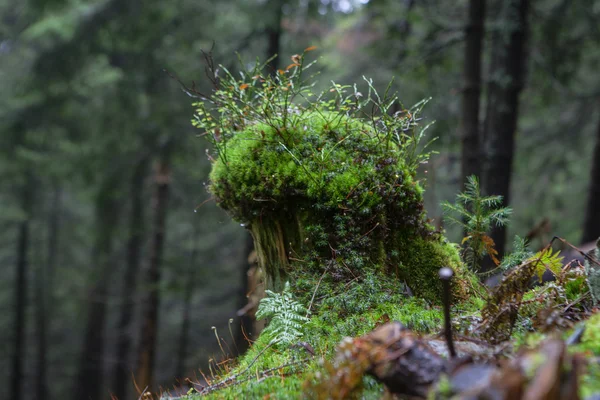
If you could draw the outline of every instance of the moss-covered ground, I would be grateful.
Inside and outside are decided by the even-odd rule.
[[[342,338],[362,335],[389,321],[396,320],[418,333],[440,332],[442,325],[441,301],[443,288],[437,274],[441,267],[451,267],[455,273],[452,285],[456,328],[462,333],[481,321],[486,293],[473,273],[466,268],[459,255],[458,247],[450,243],[430,225],[423,208],[423,188],[416,176],[418,165],[429,157],[419,144],[423,132],[417,127],[419,109],[391,111],[395,98],[370,94],[364,99],[354,86],[354,94],[345,94],[346,87],[334,84],[330,90],[334,97],[300,105],[292,101],[295,96],[306,100],[314,96],[301,78],[305,54],[292,56],[293,65],[273,76],[265,76],[259,67],[238,80],[229,73],[208,103],[199,103],[195,123],[218,149],[213,158],[210,189],[217,203],[252,232],[264,281],[256,283],[277,292],[288,282],[295,300],[310,310],[310,321],[302,325],[296,342],[274,342],[274,332],[262,334],[245,355],[212,377],[205,397],[221,399],[296,399],[304,396],[306,386],[324,369],[323,360],[330,360]],[[531,300],[527,315],[519,323],[513,338],[516,343],[531,344],[539,337],[531,334],[530,316],[535,314],[539,292],[523,297]],[[581,344],[574,348],[598,356],[597,320],[593,318]],[[381,398],[385,388],[366,376],[362,398]],[[583,393],[596,392],[597,372],[593,366],[584,379]],[[578,287],[558,292],[566,298],[579,291]],[[192,393],[188,397],[193,399],[200,396]]]
[[[400,295],[375,305],[373,304],[358,317],[332,320],[332,316],[327,313],[313,317],[306,326],[304,340],[313,347],[315,355],[311,356],[301,345],[284,348],[269,345],[269,339],[265,336],[260,337],[234,367],[222,379],[240,374],[230,385],[206,395],[190,394],[187,399],[238,399],[242,398],[293,399],[306,398],[304,394],[307,385],[314,380],[315,373],[323,368],[322,361],[332,357],[336,347],[345,336],[358,336],[368,333],[375,327],[389,320],[397,320],[420,334],[438,333],[442,326],[442,311],[437,307],[430,307],[422,300],[407,298]],[[600,368],[596,360],[600,357],[600,312],[583,323],[586,328],[579,344],[569,346],[570,353],[583,353],[589,361],[581,380],[580,395],[584,398],[600,392]],[[556,333],[549,335],[536,332],[522,330],[515,333],[513,340],[515,352],[523,348],[534,348],[547,337],[556,337]],[[364,377],[361,399],[381,399],[386,389],[371,377]],[[454,315],[477,317],[477,310],[481,305],[481,300],[476,300],[457,305],[454,309]],[[566,340],[578,327],[563,332],[559,335]]]
[[[344,337],[364,335],[377,326],[390,320],[397,320],[416,331],[424,334],[434,332],[440,329],[442,322],[442,313],[438,307],[430,307],[422,300],[397,295],[380,302],[381,298],[365,299],[368,306],[361,314],[356,314],[351,318],[337,317],[334,311],[324,312],[320,315],[314,316],[305,327],[305,334],[302,340],[310,343],[314,350],[314,358],[301,346],[284,349],[269,345],[269,338],[263,335],[254,343],[248,352],[239,360],[239,364],[226,375],[230,377],[247,370],[238,380],[249,379],[239,384],[232,383],[230,387],[216,391],[207,396],[190,395],[189,399],[203,398],[216,399],[264,398],[281,399],[296,399],[303,398],[303,387],[321,367],[321,361],[332,357],[336,347]],[[384,391],[383,385],[367,377],[364,381],[363,398],[379,399]],[[280,368],[300,360],[308,360],[288,367]],[[261,372],[272,370],[267,377],[261,376]]]

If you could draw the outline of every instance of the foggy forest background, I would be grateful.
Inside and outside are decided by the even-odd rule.
[[[216,207],[206,189],[210,167],[208,144],[191,125],[192,102],[175,78],[202,91],[210,90],[202,51],[211,51],[214,61],[233,71],[278,53],[270,68],[285,68],[291,56],[316,45],[310,56],[318,61],[318,86],[325,87],[331,81],[365,86],[362,76],[370,77],[382,91],[394,76],[393,87],[406,107],[430,97],[423,123],[436,121],[427,132],[437,153],[422,170],[428,216],[442,228],[441,201],[452,200],[469,174],[479,175],[485,193],[503,195],[514,211],[508,230],[493,233],[500,250],[509,250],[514,235],[535,237],[538,246],[557,234],[574,244],[586,244],[600,235],[600,1],[596,0],[369,0],[0,0],[0,399],[105,399],[112,393],[120,399],[137,398],[131,379],[140,368],[150,368],[155,384],[167,388],[180,385],[185,376],[196,380],[223,356],[214,332],[223,338],[229,356],[243,351],[252,335],[249,319],[237,314],[246,304],[248,258],[252,249],[247,231]],[[460,241],[461,233],[447,227],[453,240]]]

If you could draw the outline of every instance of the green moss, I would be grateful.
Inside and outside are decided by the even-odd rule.
[[[307,352],[300,347],[291,347],[284,349],[269,345],[269,340],[265,335],[261,335],[244,356],[239,360],[239,364],[225,376],[230,377],[245,371],[251,371],[251,379],[214,392],[204,398],[212,399],[261,398],[268,395],[272,398],[291,399],[303,398],[303,384],[314,376],[315,372],[322,369],[321,359],[332,356],[336,348],[345,336],[359,336],[369,332],[378,325],[390,320],[398,320],[418,332],[427,333],[439,330],[442,324],[442,314],[439,309],[428,306],[424,300],[413,298],[406,298],[399,293],[382,295],[373,289],[381,289],[374,277],[349,289],[350,295],[328,303],[332,308],[323,307],[304,327],[304,340],[311,344],[316,355],[306,363],[284,368],[278,368],[309,357]],[[349,301],[355,293],[364,296],[356,302],[355,307],[361,300],[368,305],[359,314],[345,315],[334,312],[339,302]],[[379,399],[384,391],[383,386],[369,377],[364,377],[363,382],[364,391],[361,398],[370,399]],[[276,369],[275,376],[263,379],[260,372]],[[201,398],[193,395],[188,399]],[[246,373],[239,377],[248,377]]]
[[[592,353],[597,357],[600,357],[600,313],[596,313],[589,318],[585,323],[585,331],[582,337],[581,344],[578,345],[577,349],[584,351],[588,351]]]
[[[268,123],[256,123],[237,133],[221,149],[222,157],[214,163],[211,175],[211,190],[220,205],[231,213],[234,218],[248,225],[254,237],[262,264],[268,275],[268,285],[278,291],[293,269],[299,268],[318,277],[322,271],[323,263],[334,255],[336,262],[331,276],[339,282],[354,279],[366,270],[377,270],[397,277],[396,284],[406,282],[415,294],[432,302],[439,302],[441,287],[437,275],[439,268],[449,265],[463,277],[464,271],[456,248],[449,244],[427,224],[423,208],[423,190],[406,164],[399,145],[383,145],[371,125],[335,112],[306,111],[285,122],[275,119]],[[290,253],[305,260],[308,264],[299,264],[292,268],[288,261]]]
[[[369,125],[336,112],[306,112],[284,127],[275,121],[270,125],[263,123],[248,126],[245,130],[237,133],[227,144],[224,151],[226,162],[220,160],[214,164],[211,174],[211,190],[221,206],[230,211],[234,217],[242,220],[258,214],[266,209],[281,208],[285,200],[301,197],[311,200],[309,205],[318,204],[325,208],[335,208],[340,205],[358,207],[365,213],[382,201],[382,195],[397,191],[415,192],[416,197],[420,195],[398,152],[384,152],[379,140]],[[382,188],[382,169],[393,170],[396,179],[384,180],[387,185],[398,184],[397,188]]]
[[[438,274],[439,269],[444,266],[452,268],[456,274],[464,279],[468,277],[471,284],[478,285],[474,276],[468,272],[461,261],[457,248],[453,245],[443,241],[442,237],[430,238],[424,238],[417,235],[401,236],[397,240],[399,276],[404,279],[417,296],[439,303],[440,294],[442,289]],[[459,295],[466,293],[466,287],[456,288],[455,293]]]
[[[567,275],[564,284],[564,288],[566,296],[569,301],[574,301],[582,297],[589,289],[585,276],[580,275],[578,276],[571,276]]]
[[[584,353],[587,359],[600,357],[600,313],[596,313],[583,323],[585,324],[585,330],[579,344],[569,346],[568,349],[571,354],[580,353]],[[586,398],[594,394],[600,393],[600,365],[593,361],[586,364],[580,383],[580,388],[579,393],[581,398]],[[519,350],[523,348],[532,349],[539,345],[542,341],[546,340],[549,336],[539,332],[531,332],[519,331],[514,334],[512,338],[515,351]],[[572,335],[575,329],[568,331],[562,332],[561,336],[564,341]]]
[[[317,359],[329,357],[343,337],[361,335],[390,320],[400,320],[411,329],[422,332],[440,329],[441,312],[430,305],[442,302],[438,271],[442,266],[451,266],[456,272],[453,288],[455,299],[462,300],[479,282],[462,266],[457,249],[428,223],[423,207],[423,189],[416,177],[417,167],[429,157],[419,144],[424,134],[416,128],[422,103],[410,110],[401,109],[392,115],[391,107],[396,99],[378,95],[373,86],[366,97],[359,93],[344,94],[350,86],[332,85],[333,98],[320,97],[315,103],[295,104],[294,98],[310,99],[312,94],[301,76],[304,56],[296,56],[294,68],[271,77],[262,75],[260,68],[244,75],[240,83],[228,73],[223,79],[226,83],[204,103],[199,103],[194,124],[202,129],[217,151],[210,177],[210,190],[219,205],[228,211],[233,218],[245,224],[253,236],[260,268],[266,273],[266,288],[279,292],[288,280],[294,296],[311,311],[311,319],[304,327],[302,339],[310,343],[318,356],[300,367],[289,364],[303,356],[297,350],[267,347],[266,336],[262,335],[229,376],[246,375],[249,367],[256,378],[213,394],[214,398],[300,398],[301,383],[311,372],[320,368]],[[368,394],[380,396],[383,387],[368,379],[364,383]],[[273,367],[281,374],[280,378],[260,375]],[[354,118],[371,112],[369,119]],[[415,293],[416,298],[407,299],[407,292]]]
[[[584,352],[589,357],[597,358],[600,357],[600,313],[594,313],[585,323],[585,330],[580,343],[570,348],[571,352]],[[594,361],[587,363],[586,371],[581,381],[580,395],[583,398],[600,393],[600,365]]]

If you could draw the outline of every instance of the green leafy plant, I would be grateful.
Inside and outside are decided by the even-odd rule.
[[[276,131],[276,139],[281,148],[292,156],[298,165],[303,166],[307,161],[324,165],[330,162],[329,156],[335,148],[322,148],[313,154],[302,153],[292,131],[319,114],[325,119],[326,114],[334,112],[339,115],[338,121],[331,121],[332,128],[341,122],[342,117],[359,119],[368,124],[381,145],[403,160],[410,171],[415,172],[420,164],[426,161],[433,152],[425,151],[434,139],[424,144],[425,133],[432,123],[416,129],[419,124],[421,112],[429,100],[428,98],[407,109],[400,103],[397,94],[391,92],[392,80],[382,95],[378,92],[370,79],[363,77],[367,87],[366,95],[360,92],[357,85],[343,85],[332,81],[330,86],[322,92],[314,92],[314,77],[319,73],[307,74],[317,61],[307,62],[306,55],[317,47],[311,46],[302,53],[291,56],[291,63],[284,69],[267,71],[268,60],[264,63],[256,61],[250,69],[240,59],[240,73],[236,76],[222,65],[216,66],[210,54],[206,54],[208,76],[214,87],[210,93],[201,93],[194,88],[182,87],[190,96],[201,99],[193,104],[196,110],[191,124],[204,132],[200,134],[214,145],[218,157],[226,166],[228,158],[228,142],[249,127],[260,125]],[[339,140],[338,145],[348,138],[344,137]]]
[[[519,265],[532,256],[533,256],[533,252],[529,251],[527,240],[516,235],[513,241],[513,250],[510,254],[506,254],[503,258],[499,266],[502,271],[506,271],[510,269]]]
[[[272,342],[283,344],[292,344],[303,335],[302,331],[304,324],[309,321],[307,309],[301,304],[293,298],[290,288],[289,282],[286,282],[284,289],[280,294],[266,289],[266,297],[260,301],[256,315],[257,320],[268,318],[270,319],[269,325],[265,328],[264,333],[272,338]]]
[[[504,226],[507,222],[512,210],[506,207],[501,207],[502,201],[502,196],[482,196],[478,180],[475,176],[470,176],[467,181],[465,191],[458,194],[454,205],[447,202],[442,204],[445,214],[445,219],[450,223],[461,226],[466,234],[462,241],[464,248],[463,257],[468,266],[475,272],[479,271],[481,261],[485,255],[489,256],[497,266],[500,262],[497,257],[497,251],[493,240],[488,234],[493,225],[498,226]]]
[[[540,282],[542,281],[542,277],[545,271],[548,270],[552,272],[557,277],[561,275],[563,264],[563,258],[565,257],[560,256],[560,251],[553,251],[551,247],[540,251],[536,253],[527,260],[529,261],[533,261],[537,260],[536,269],[536,274]]]
[[[560,256],[560,251],[554,251],[549,247],[541,250],[534,254],[528,248],[526,240],[516,235],[513,244],[513,252],[505,256],[499,266],[502,271],[506,271],[510,269],[518,266],[524,263],[532,262],[536,263],[535,273],[541,283],[543,274],[547,270],[551,271],[557,277],[561,275],[564,257]]]

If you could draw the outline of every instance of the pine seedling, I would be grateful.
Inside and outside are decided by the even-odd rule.
[[[502,261],[499,266],[501,271],[505,272],[519,265],[525,261],[533,256],[534,254],[528,247],[527,240],[516,235],[513,241],[513,249],[512,253],[508,254],[503,257]]]
[[[466,235],[462,240],[464,260],[470,269],[476,272],[480,271],[482,258],[487,254],[497,266],[501,263],[497,257],[498,253],[493,240],[488,233],[493,226],[505,226],[512,211],[509,207],[502,207],[502,196],[482,196],[477,176],[469,176],[465,187],[465,191],[458,194],[454,205],[447,202],[442,204],[447,222],[458,225],[463,228]]]

